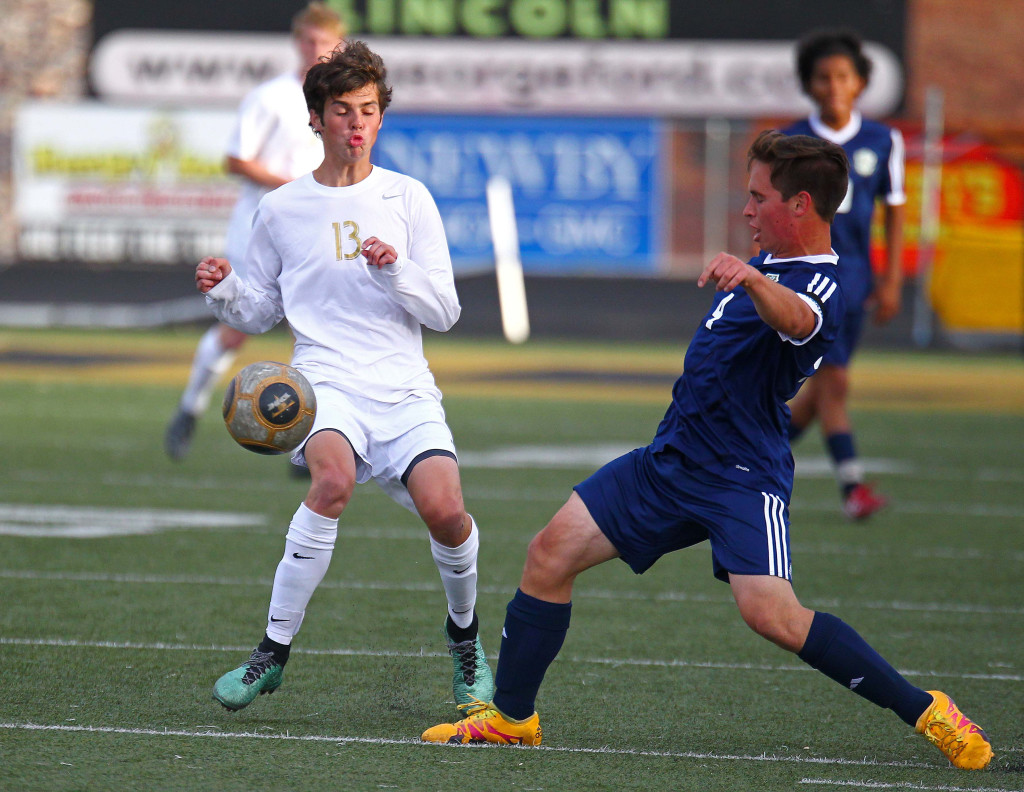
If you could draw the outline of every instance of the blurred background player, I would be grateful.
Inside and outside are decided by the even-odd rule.
[[[272,589],[265,635],[247,661],[215,682],[213,697],[230,710],[242,709],[262,694],[276,691],[309,601],[328,569],[338,533],[338,523],[358,484],[373,479],[393,500],[421,517],[429,532],[430,548],[449,605],[443,629],[453,665],[453,695],[460,706],[493,694],[493,679],[479,640],[476,614],[478,529],[465,509],[454,443],[432,373],[423,354],[422,325],[443,333],[452,327],[461,314],[444,227],[434,200],[421,181],[371,164],[371,156],[391,94],[383,61],[362,42],[350,42],[310,68],[304,81],[305,117],[323,143],[323,161],[315,170],[263,196],[257,208],[242,278],[224,258],[205,258],[196,269],[196,284],[219,319],[244,332],[262,334],[286,318],[295,337],[292,364],[312,383],[318,405],[312,431],[293,459],[311,470],[311,485],[290,523]]]
[[[298,71],[285,73],[259,85],[247,94],[240,105],[235,126],[227,148],[226,169],[242,177],[242,188],[230,220],[225,245],[225,255],[235,268],[242,268],[256,206],[264,194],[316,168],[323,159],[322,143],[310,130],[302,86],[305,75],[321,55],[328,55],[345,38],[345,26],[340,16],[321,2],[311,2],[292,19],[292,35],[299,62]],[[165,451],[174,461],[184,458],[190,447],[197,420],[207,407],[213,389],[246,339],[246,334],[219,322],[209,329],[200,340],[194,356],[188,382],[165,434]]]
[[[866,312],[872,312],[875,323],[886,323],[899,312],[901,296],[904,206],[904,143],[899,131],[862,117],[855,104],[870,79],[871,63],[863,53],[860,39],[854,32],[825,31],[809,34],[797,47],[797,69],[802,88],[818,107],[810,117],[784,130],[788,134],[812,135],[843,146],[850,164],[849,189],[832,225],[832,244],[839,257],[840,278],[848,310],[839,336],[826,355],[818,372],[808,381],[791,404],[790,440],[794,441],[817,418],[837,475],[845,515],[855,520],[863,520],[885,506],[887,501],[864,482],[864,472],[856,451],[848,407],[848,367],[860,337]],[[879,278],[874,278],[870,261],[871,229],[876,200],[885,202],[885,266]]]

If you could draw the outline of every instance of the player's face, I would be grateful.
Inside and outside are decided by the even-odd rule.
[[[751,163],[748,182],[749,198],[743,213],[753,231],[753,240],[761,249],[779,256],[786,256],[789,251],[789,242],[794,219],[791,209],[791,201],[784,201],[781,194],[772,184],[770,178],[770,167],[765,163],[755,160]]]
[[[317,63],[319,57],[330,54],[342,41],[334,32],[317,27],[307,25],[299,28],[294,35],[295,45],[299,55],[300,67],[304,73]]]
[[[330,99],[325,104],[323,120],[318,118],[311,110],[311,123],[316,131],[320,132],[326,152],[343,164],[352,164],[369,158],[383,119],[376,87],[372,82],[363,87]]]
[[[809,94],[818,107],[823,120],[830,124],[844,125],[849,121],[856,100],[865,87],[865,83],[858,73],[852,59],[845,55],[832,55],[818,60],[814,65],[808,87]]]

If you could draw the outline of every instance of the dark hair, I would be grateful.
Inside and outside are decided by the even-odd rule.
[[[859,75],[866,85],[871,77],[872,63],[863,52],[861,38],[856,32],[847,30],[819,30],[807,34],[798,44],[796,62],[798,76],[804,91],[808,93],[810,83],[816,63],[821,59],[837,55],[847,56],[851,61]]]
[[[748,151],[748,171],[755,160],[769,165],[771,185],[787,200],[798,192],[805,191],[810,195],[817,214],[830,224],[846,194],[848,186],[849,166],[845,152],[840,146],[819,138],[803,135],[788,136],[775,130],[766,130],[757,137]]]
[[[324,56],[307,72],[303,85],[303,91],[308,109],[314,112],[322,121],[326,104],[329,99],[360,89],[372,83],[377,89],[379,107],[382,114],[391,102],[392,89],[387,85],[387,73],[382,58],[370,50],[363,41],[344,42],[329,55]]]

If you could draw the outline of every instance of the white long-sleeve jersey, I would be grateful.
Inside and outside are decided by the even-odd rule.
[[[413,178],[375,166],[367,178],[351,187],[326,187],[308,174],[267,194],[259,203],[244,266],[245,280],[234,272],[207,293],[207,301],[220,321],[249,334],[264,333],[286,317],[296,340],[292,363],[313,383],[330,382],[343,390],[383,402],[396,403],[412,393],[438,392],[422,350],[421,324],[438,331],[448,331],[461,314],[441,215],[425,186]],[[368,265],[361,251],[363,242],[373,235],[396,249],[399,260],[380,269]]]

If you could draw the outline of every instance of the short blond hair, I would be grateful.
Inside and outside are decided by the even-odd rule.
[[[293,36],[305,27],[312,27],[334,33],[340,39],[344,38],[347,32],[345,23],[340,15],[320,0],[314,0],[293,16],[291,28]]]

